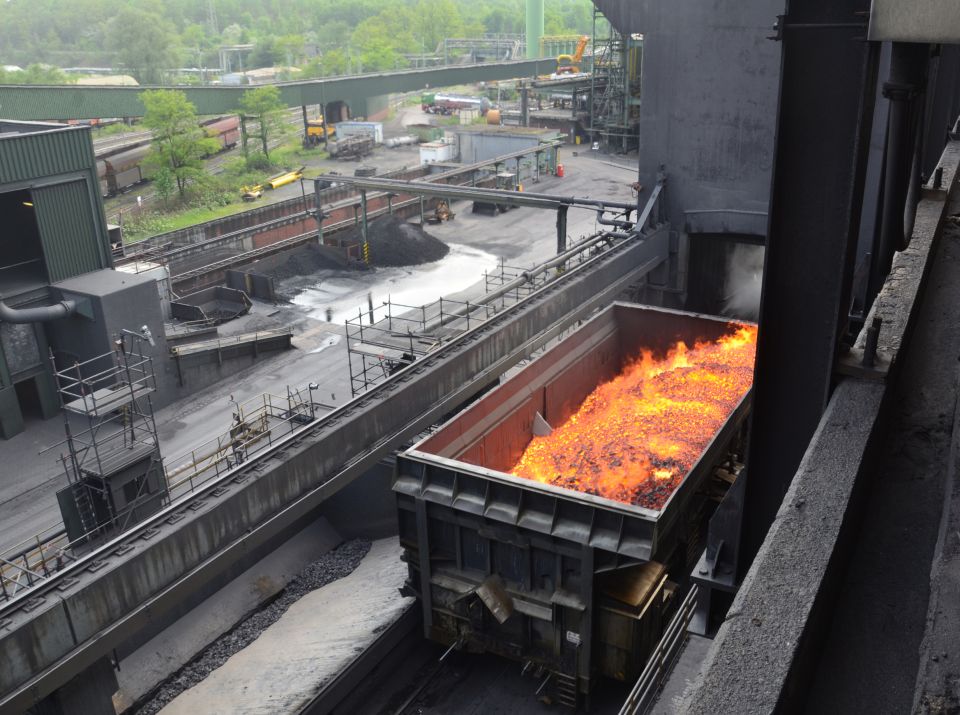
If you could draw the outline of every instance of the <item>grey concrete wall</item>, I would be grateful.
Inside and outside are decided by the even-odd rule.
[[[904,364],[914,346],[912,336],[917,323],[927,319],[921,312],[931,290],[926,286],[949,204],[946,190],[919,203],[910,246],[895,256],[892,269],[868,316],[868,326],[875,316],[883,320],[877,347],[880,369],[888,369],[882,379],[844,379],[836,389],[774,521],[708,653],[700,675],[687,692],[679,711],[698,715],[732,712],[796,712],[802,710],[819,657],[864,497],[885,441],[889,444],[885,423],[896,401]],[[954,182],[960,168],[960,142],[952,142],[943,154],[944,184],[956,198],[960,186]],[[855,351],[864,349],[866,329],[858,336]],[[950,313],[937,306],[939,321],[951,320]],[[921,429],[912,422],[910,430]]]
[[[537,146],[539,142],[539,137],[535,136],[505,135],[500,134],[492,135],[473,132],[458,132],[461,163],[476,163]],[[506,168],[511,171],[516,162],[511,162]]]
[[[684,211],[721,211],[711,225],[708,215],[700,214],[700,231],[714,233],[730,232],[730,211],[767,211],[772,168],[781,46],[767,38],[778,14],[783,13],[784,0],[717,0],[708,4],[697,0],[677,0],[667,3],[650,0],[595,0],[597,7],[624,33],[644,34],[640,130],[639,181],[650,191],[662,163],[670,177],[666,195],[667,218],[676,229],[685,229]],[[736,226],[732,232],[746,232]]]

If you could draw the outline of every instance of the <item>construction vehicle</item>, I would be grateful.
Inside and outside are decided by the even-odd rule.
[[[587,35],[582,35],[577,44],[575,53],[573,55],[565,54],[558,55],[557,60],[557,68],[556,75],[578,74],[581,72],[579,64],[582,60],[589,38]]]
[[[318,119],[307,121],[306,135],[304,141],[304,146],[316,146],[324,142],[324,138],[329,139],[335,134],[335,128],[325,123],[323,116]]]
[[[445,200],[440,200],[437,205],[432,216],[425,219],[427,224],[437,224],[454,219],[456,214],[450,210],[449,203]]]

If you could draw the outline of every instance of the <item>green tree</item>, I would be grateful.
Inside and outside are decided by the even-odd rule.
[[[121,8],[112,21],[109,34],[112,46],[116,51],[118,60],[140,82],[146,84],[157,84],[161,82],[163,70],[171,68],[178,64],[178,53],[176,45],[173,25],[156,13],[128,6]]]
[[[396,6],[360,23],[353,32],[351,44],[359,50],[362,71],[369,72],[395,69],[407,65],[403,53],[418,53],[426,49],[414,36],[413,29],[419,24],[413,12],[403,6]],[[357,72],[358,68],[352,67],[352,72]]]
[[[281,100],[278,86],[268,85],[245,90],[240,100],[240,110],[247,119],[253,119],[257,126],[257,135],[260,140],[264,157],[269,163],[269,138],[284,134],[286,127],[282,117],[285,106]]]
[[[415,39],[422,44],[424,51],[428,54],[434,53],[446,37],[460,37],[464,35],[464,24],[458,6],[451,0],[419,0],[414,12],[417,22],[415,33]]]
[[[137,95],[146,108],[142,123],[153,132],[153,146],[145,161],[154,174],[161,174],[161,182],[168,181],[171,176],[182,199],[185,194],[188,181],[200,178],[203,174],[202,158],[218,149],[220,143],[215,139],[209,138],[199,125],[194,105],[188,101],[185,94],[178,90],[148,90]]]

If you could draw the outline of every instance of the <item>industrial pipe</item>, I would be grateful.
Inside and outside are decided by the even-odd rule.
[[[614,219],[608,219],[604,218],[604,210],[597,210],[597,221],[600,225],[611,226],[631,230],[634,228],[635,223],[629,220],[629,217],[632,210],[628,210],[626,213],[626,220]]]
[[[508,190],[479,188],[377,177],[353,177],[329,175],[320,175],[318,179],[338,182],[344,185],[370,190],[391,191],[416,195],[445,196],[467,200],[478,200],[499,203],[516,203],[537,208],[557,208],[563,205],[592,209],[634,211],[637,207],[636,203],[595,199],[583,197],[556,195],[525,191],[521,193]]]
[[[16,324],[25,324],[39,322],[46,322],[71,316],[78,310],[78,300],[63,300],[51,306],[24,308],[17,309],[7,306],[0,294],[0,322]]]
[[[927,45],[896,42],[892,46],[890,74],[883,87],[883,95],[890,102],[884,173],[883,202],[881,228],[872,252],[868,302],[872,302],[889,273],[895,252],[903,246],[905,234],[905,212],[914,150],[918,150],[915,144],[917,138],[912,119],[914,103],[921,93],[929,50]]]

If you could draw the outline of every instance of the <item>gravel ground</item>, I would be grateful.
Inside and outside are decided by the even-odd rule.
[[[195,660],[182,669],[159,688],[147,702],[136,711],[136,715],[154,715],[181,693],[205,679],[210,673],[225,663],[230,657],[250,644],[267,628],[279,619],[290,606],[304,595],[350,574],[367,554],[371,546],[371,541],[356,539],[342,544],[303,570],[274,601],[261,610],[254,613],[212,644]]]

